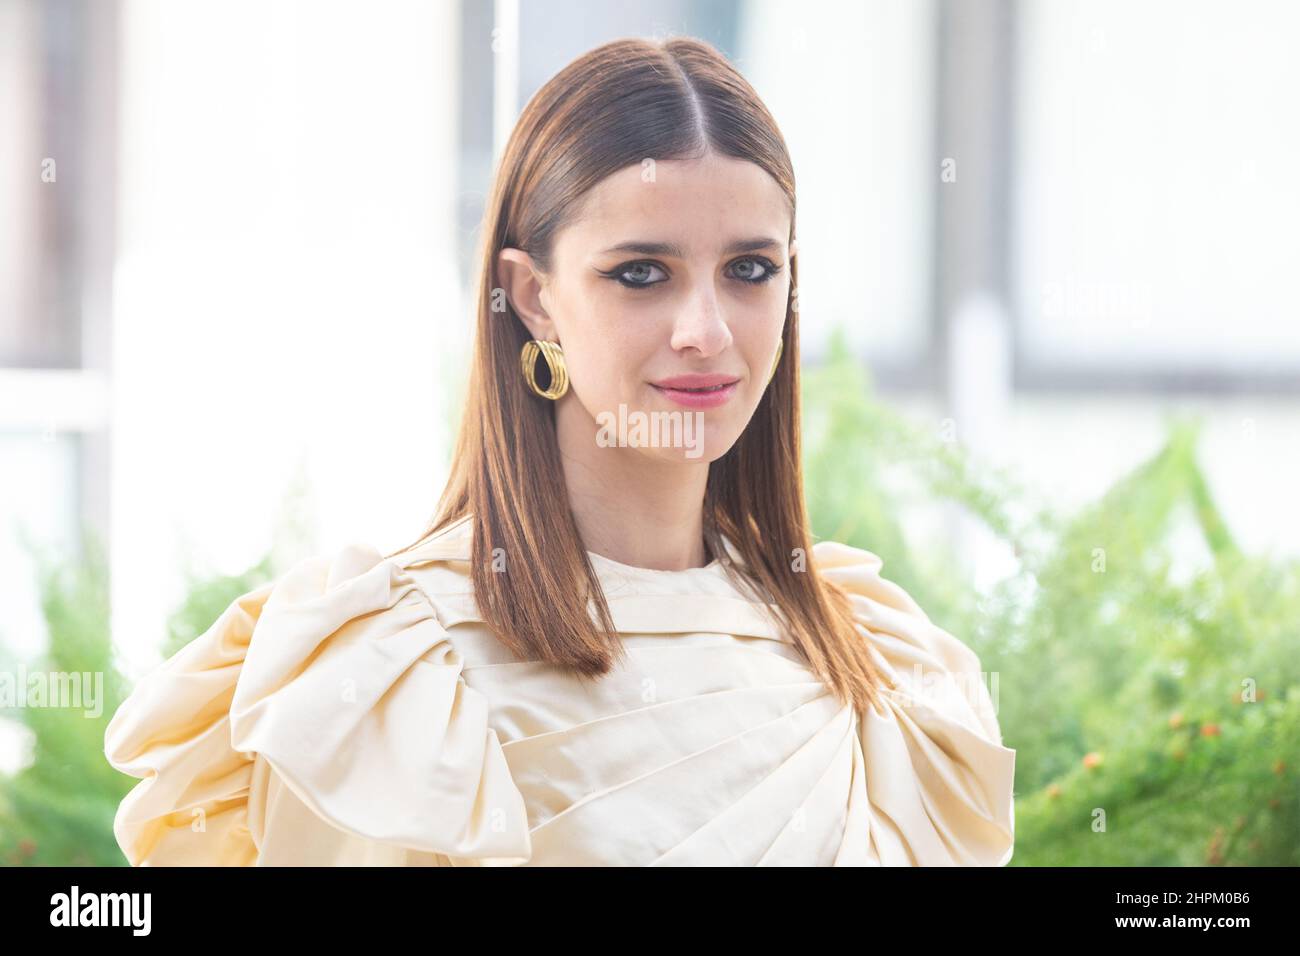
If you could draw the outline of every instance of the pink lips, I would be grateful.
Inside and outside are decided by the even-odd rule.
[[[670,377],[650,384],[671,400],[684,407],[697,408],[710,408],[720,406],[729,400],[734,394],[739,381],[736,377],[722,374],[689,374]]]

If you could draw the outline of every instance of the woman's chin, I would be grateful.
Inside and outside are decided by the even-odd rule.
[[[707,416],[701,422],[697,422],[693,429],[686,429],[680,436],[674,433],[658,445],[649,445],[638,448],[639,452],[650,456],[660,461],[680,463],[698,463],[707,464],[721,457],[732,447],[738,435],[735,429],[729,428],[722,423],[710,423]]]

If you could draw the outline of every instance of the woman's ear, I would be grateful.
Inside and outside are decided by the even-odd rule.
[[[797,253],[797,240],[792,239],[789,245],[788,254],[791,258],[795,257]]]
[[[545,276],[537,269],[531,257],[523,250],[507,247],[500,251],[497,258],[497,273],[501,288],[510,305],[528,329],[533,338],[541,340],[553,340],[554,324],[542,303],[542,294]]]

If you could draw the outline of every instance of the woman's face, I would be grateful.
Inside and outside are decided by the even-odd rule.
[[[628,446],[628,453],[708,463],[726,453],[751,419],[767,384],[782,332],[790,290],[790,212],[783,191],[767,173],[751,162],[710,154],[701,160],[648,162],[610,175],[590,192],[577,219],[556,235],[550,274],[540,277],[520,250],[503,250],[500,271],[512,302],[535,338],[557,341],[563,350],[571,387],[556,410],[560,420],[580,415],[601,444]],[[724,387],[711,393],[697,389],[721,383]],[[634,428],[639,420],[644,428],[638,441]]]

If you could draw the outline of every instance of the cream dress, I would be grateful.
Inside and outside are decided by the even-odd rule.
[[[636,568],[591,554],[629,659],[588,687],[545,664],[515,661],[479,620],[469,574],[471,524],[466,519],[415,550],[387,559],[363,544],[312,557],[233,602],[205,633],[143,677],[106,727],[105,754],[114,768],[141,780],[122,800],[114,821],[115,837],[131,865],[562,865],[1004,865],[1013,853],[1015,751],[1004,746],[976,654],[930,620],[900,587],[880,576],[880,557],[836,542],[817,543],[811,557],[821,574],[849,589],[862,634],[897,683],[882,713],[841,705],[759,609],[728,582],[719,564],[676,572]]]

